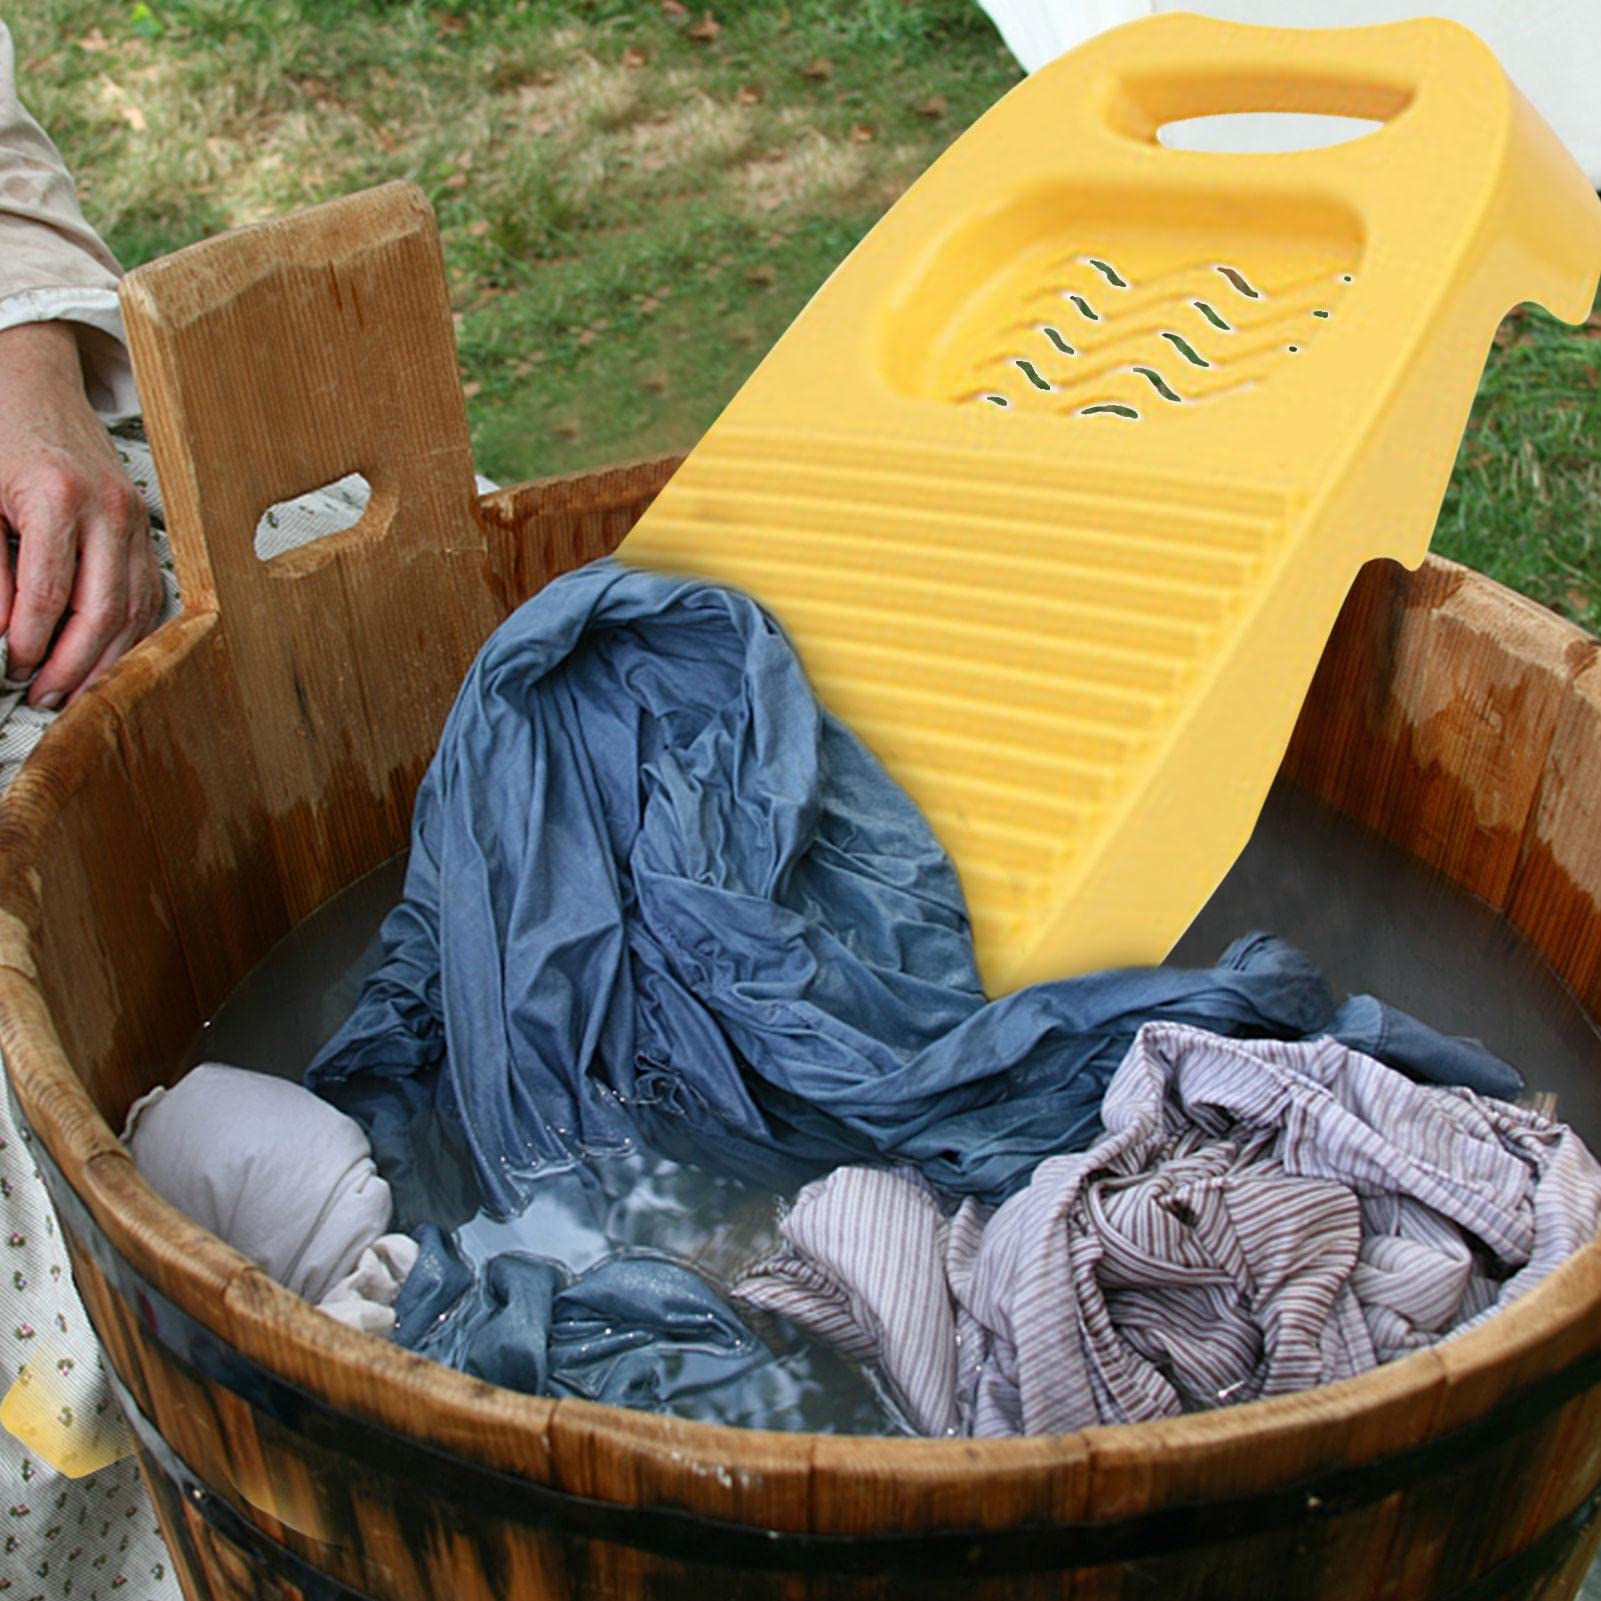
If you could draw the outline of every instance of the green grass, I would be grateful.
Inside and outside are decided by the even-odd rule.
[[[720,0],[715,38],[695,38],[705,0],[675,15],[656,0],[442,0],[430,6],[387,0],[38,0],[9,10],[27,96],[78,172],[86,208],[128,266],[212,232],[398,176],[415,179],[428,193],[440,218],[479,466],[506,482],[692,444],[823,279],[904,187],[1019,74],[972,0]],[[1478,567],[1593,628],[1601,628],[1601,340],[1534,314],[1513,321],[1493,354],[1436,536],[1434,548]]]
[[[1535,309],[1504,322],[1482,381],[1434,538],[1434,549],[1483,571],[1601,633],[1601,325],[1576,331]]]
[[[677,16],[650,4],[457,1],[433,6],[357,0],[152,0],[142,6],[46,0],[12,17],[27,96],[78,174],[86,208],[128,266],[212,232],[397,176],[415,179],[427,190],[440,219],[480,468],[503,481],[692,445],[834,265],[953,136],[1018,78],[1016,68],[971,0],[855,0],[849,4],[722,0],[715,39],[692,37],[705,7]]]

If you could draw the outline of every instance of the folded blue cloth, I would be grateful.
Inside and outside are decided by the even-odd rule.
[[[758,1336],[721,1294],[694,1271],[656,1256],[632,1252],[611,1257],[574,1276],[556,1262],[524,1252],[501,1252],[480,1265],[466,1259],[458,1242],[430,1225],[418,1229],[419,1255],[397,1298],[394,1338],[400,1345],[489,1382],[529,1393],[594,1400],[728,1425],[826,1433],[901,1433],[907,1426],[863,1373],[781,1319],[757,1315],[766,1334]]]
[[[697,1399],[715,1410],[720,1392],[735,1413],[725,1421],[745,1421],[744,1390],[753,1373],[774,1363],[773,1353],[703,1279],[677,1264],[653,1258],[622,1257],[601,1263],[572,1281],[556,1263],[529,1255],[503,1252],[476,1273],[436,1227],[418,1230],[419,1257],[397,1300],[395,1342],[471,1375],[527,1393],[574,1396],[650,1410],[684,1410]]]
[[[1091,1143],[1103,1090],[1142,1022],[1164,1018],[1239,1037],[1305,1038],[1339,1028],[1330,989],[1308,958],[1266,935],[1236,941],[1213,970],[1135,969],[1060,980],[987,1001],[979,981],[957,874],[916,808],[856,736],[819,706],[785,635],[749,597],[601,560],[554,581],[497,629],[468,675],[418,795],[404,899],[383,926],[385,957],[348,1021],[311,1066],[306,1082],[367,1124],[384,1174],[404,1197],[408,1171],[438,1165],[437,1150],[459,1147],[490,1212],[516,1214],[541,1170],[641,1139],[664,1154],[782,1189],[845,1162],[914,1163],[940,1189],[1001,1199],[1044,1157]],[[1410,1071],[1506,1095],[1519,1089],[1518,1075],[1484,1051],[1364,1002],[1352,1043]]]

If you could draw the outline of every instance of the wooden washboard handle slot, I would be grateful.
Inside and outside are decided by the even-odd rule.
[[[502,614],[487,567],[437,225],[418,187],[398,182],[204,241],[133,271],[123,283],[122,306],[162,490],[186,612],[213,613],[238,690],[243,731],[277,838],[280,862],[310,907],[405,844],[412,797],[466,664]],[[265,562],[254,553],[255,528],[267,508],[356,471],[372,485],[370,508],[355,526]]]

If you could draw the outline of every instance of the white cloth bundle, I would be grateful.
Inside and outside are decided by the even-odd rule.
[[[162,1197],[257,1263],[274,1280],[349,1325],[383,1335],[394,1324],[393,1302],[416,1257],[416,1244],[404,1235],[385,1234],[393,1212],[389,1186],[376,1170],[366,1135],[355,1121],[295,1082],[210,1062],[195,1067],[171,1090],[157,1088],[132,1106],[123,1137],[142,1175]]]

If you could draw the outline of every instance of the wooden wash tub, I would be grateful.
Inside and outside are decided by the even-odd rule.
[[[346,884],[406,846],[410,803],[463,669],[496,621],[555,574],[614,546],[674,468],[663,459],[506,490],[476,502],[437,234],[421,193],[399,184],[188,250],[133,274],[124,296],[185,597],[185,611],[71,708],[0,807],[0,1034],[14,1092],[63,1220],[83,1296],[112,1361],[173,1556],[191,1601],[487,1601],[491,1598],[1160,1598],[1554,1598],[1571,1596],[1594,1548],[1601,1472],[1601,1244],[1475,1332],[1349,1383],[1169,1422],[991,1443],[762,1434],[503,1392],[333,1323],[153,1196],[115,1138],[132,1098],[176,1075],[202,1023],[272,944]],[[1417,573],[1371,566],[1347,603],[1286,761],[1287,774],[1504,911],[1601,1016],[1601,668],[1594,639],[1469,571],[1432,559]],[[356,469],[373,483],[374,504],[358,527],[267,564],[252,553],[252,529],[266,506]]]

